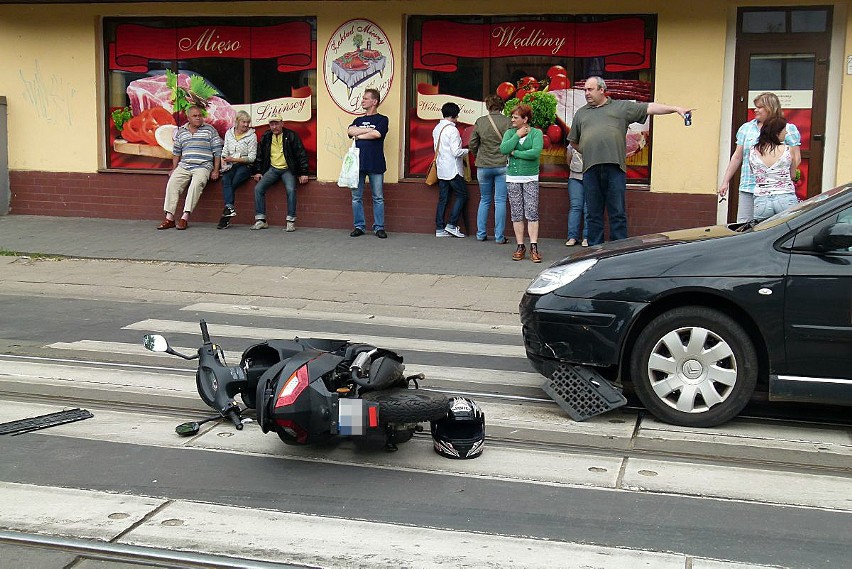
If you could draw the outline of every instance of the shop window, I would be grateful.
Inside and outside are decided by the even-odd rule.
[[[270,115],[282,114],[289,128],[298,133],[306,146],[312,171],[316,172],[316,18],[265,18],[108,18],[103,21],[105,74],[106,167],[110,169],[143,169],[166,170],[171,168],[171,140],[175,129],[186,122],[184,106],[201,99],[206,103],[206,119],[222,136],[233,123],[237,111],[246,110],[259,137],[264,132]]]
[[[564,180],[568,173],[565,142],[575,110],[586,104],[583,89],[585,79],[595,75],[605,77],[612,98],[649,102],[653,100],[653,70],[656,16],[537,15],[491,17],[473,16],[446,17],[410,16],[407,25],[407,136],[404,169],[406,177],[424,176],[433,155],[432,130],[440,119],[440,107],[450,100],[460,106],[459,126],[466,143],[476,119],[486,113],[483,99],[497,93],[511,106],[530,92],[547,92],[556,99],[556,111],[537,125],[545,134],[545,147],[541,161],[541,180]],[[631,125],[627,137],[629,182],[637,184],[649,184],[651,147],[650,122]]]

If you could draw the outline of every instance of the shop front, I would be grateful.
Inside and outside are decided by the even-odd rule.
[[[270,115],[283,115],[286,127],[299,134],[308,152],[312,179],[299,188],[299,226],[348,229],[352,223],[349,191],[336,185],[341,162],[350,144],[345,129],[362,111],[359,103],[366,88],[378,89],[383,99],[378,111],[391,119],[386,141],[385,214],[388,231],[432,232],[437,191],[422,181],[433,154],[431,135],[445,101],[460,105],[459,130],[466,141],[488,95],[499,94],[509,109],[523,100],[533,107],[533,123],[545,134],[540,173],[542,235],[562,238],[566,232],[568,204],[565,140],[575,111],[585,103],[582,88],[585,77],[604,76],[612,98],[667,103],[696,108],[692,127],[671,114],[632,124],[627,131],[628,220],[631,235],[717,222],[727,216],[728,203],[718,203],[714,193],[730,152],[731,133],[749,116],[749,100],[760,90],[777,91],[803,134],[803,195],[811,195],[852,178],[852,160],[839,151],[851,141],[842,125],[852,123],[851,67],[827,64],[848,54],[850,21],[844,5],[741,6],[737,3],[703,3],[685,11],[662,1],[609,3],[606,13],[590,12],[587,5],[567,1],[554,14],[523,14],[514,4],[433,2],[425,9],[407,2],[179,3],[46,5],[35,3],[0,5],[0,45],[9,56],[0,61],[8,104],[10,213],[159,220],[171,157],[172,137],[191,103],[204,103],[207,122],[223,135],[240,110],[248,113],[258,136],[265,132]],[[192,218],[197,222],[215,222],[223,207],[220,182],[209,183]],[[253,221],[253,181],[238,188],[236,225]],[[286,208],[283,192],[269,195],[269,223],[282,225]],[[475,179],[469,186],[468,219],[474,220],[479,196]]]

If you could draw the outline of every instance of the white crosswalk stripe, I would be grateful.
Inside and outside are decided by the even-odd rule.
[[[287,318],[305,320],[328,321],[351,323],[372,327],[377,326],[391,326],[412,329],[446,330],[510,335],[519,338],[521,334],[521,325],[495,325],[465,322],[456,322],[409,318],[404,318],[381,315],[372,315],[345,313],[335,313],[276,307],[264,307],[215,303],[197,303],[181,308],[182,311],[209,312],[220,314],[255,316],[274,318]]]
[[[437,353],[449,353],[504,357],[525,357],[525,351],[521,345],[521,339],[517,337],[515,345],[503,343],[454,342],[450,341],[392,337],[365,335],[356,330],[342,330],[335,334],[304,330],[255,327],[208,323],[210,334],[219,340],[226,337],[265,340],[271,338],[316,337],[328,337],[354,340],[397,351],[407,350]],[[124,329],[164,333],[199,334],[198,323],[185,322],[172,320],[149,319],[126,325]]]

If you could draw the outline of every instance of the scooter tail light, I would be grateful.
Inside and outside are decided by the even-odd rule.
[[[288,406],[294,403],[309,384],[309,379],[307,363],[296,370],[286,381],[279,392],[275,403],[274,408],[278,408]]]

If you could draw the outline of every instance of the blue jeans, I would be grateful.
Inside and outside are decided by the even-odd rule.
[[[290,169],[279,169],[271,167],[262,177],[255,187],[255,219],[266,219],[266,204],[265,195],[267,190],[276,182],[280,179],[284,184],[287,194],[287,221],[296,221],[296,190],[297,180]]]
[[[224,205],[233,207],[235,199],[235,189],[252,176],[248,166],[244,164],[233,165],[233,166],[222,175],[222,186]]]
[[[383,173],[371,173],[361,170],[359,173],[359,181],[358,188],[351,188],[352,196],[353,225],[363,231],[366,227],[365,217],[362,198],[365,184],[365,177],[369,177],[370,188],[372,193],[373,215],[374,220],[373,227],[373,231],[377,231],[384,228],[384,209],[383,186]]]
[[[755,196],[753,211],[754,219],[761,221],[792,207],[798,203],[798,197],[793,193],[780,194],[763,196]]]
[[[458,222],[463,208],[466,203],[468,196],[465,180],[460,174],[451,180],[447,180],[439,179],[439,198],[436,211],[436,229],[440,230],[445,228],[444,217],[449,196],[450,188],[454,191],[455,201],[450,214],[449,225],[458,226]]]
[[[581,220],[583,226],[582,239],[588,239],[588,222],[587,218],[588,214],[585,199],[583,181],[578,179],[568,178],[568,186],[570,205],[568,216],[568,239],[580,240],[580,226]]]
[[[506,167],[492,167],[488,168],[477,168],[477,178],[480,190],[480,200],[477,217],[477,239],[482,240],[486,238],[487,219],[491,204],[494,203],[495,219],[494,235],[496,240],[501,241],[505,238],[504,235],[506,215],[507,189],[506,182]]]
[[[588,235],[589,246],[604,243],[604,208],[606,208],[610,228],[609,235],[611,240],[625,239],[627,235],[627,221],[625,205],[626,181],[626,173],[616,164],[609,163],[590,166],[584,173],[583,185],[587,209]]]

